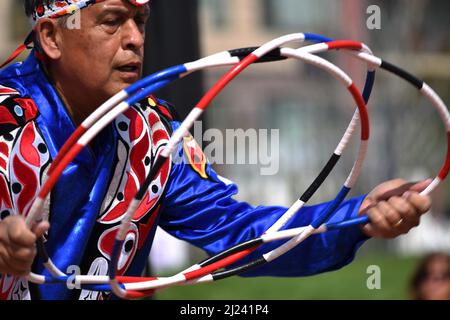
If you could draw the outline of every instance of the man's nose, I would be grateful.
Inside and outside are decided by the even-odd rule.
[[[124,27],[123,44],[124,49],[132,50],[135,51],[140,49],[143,47],[145,38],[145,34],[143,30],[139,28],[139,27],[134,20],[130,19],[126,23]]]

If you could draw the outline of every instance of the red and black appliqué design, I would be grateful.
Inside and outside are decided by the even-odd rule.
[[[15,89],[10,87],[4,86],[0,84],[0,96],[9,97],[7,96],[18,95],[21,94]]]
[[[17,214],[26,216],[40,188],[44,171],[48,168],[51,160],[47,147],[34,121],[38,115],[37,107],[31,99],[20,96],[16,90],[0,85],[0,218],[3,219],[10,215]],[[19,278],[0,274],[0,299],[24,299],[29,298],[29,293],[27,283]]]
[[[37,108],[32,99],[24,97],[20,97],[19,92],[11,88],[0,85],[0,135],[5,135],[17,128],[24,126],[28,122],[37,117],[38,112]]]
[[[0,300],[22,300],[26,299],[28,300],[31,298],[29,294],[28,284],[26,280],[23,278],[12,276],[0,274]]]
[[[37,107],[31,98],[24,97],[20,97],[19,93],[14,89],[0,85],[0,208],[1,218],[13,213],[17,214],[26,215],[29,209],[31,202],[36,196],[40,186],[43,173],[50,163],[50,156],[45,143],[34,121],[38,115]]]
[[[190,135],[184,138],[183,145],[184,153],[188,162],[194,171],[198,174],[204,179],[208,179],[209,177],[206,171],[207,159],[203,151],[193,137]]]
[[[85,265],[87,273],[106,271],[120,222],[124,215],[129,204],[148,174],[157,156],[168,142],[170,137],[170,128],[166,120],[169,117],[156,106],[155,100],[150,98],[144,103],[138,104],[115,119],[115,129],[118,134],[117,149],[117,157],[113,175],[96,225],[96,240],[97,256],[91,256],[89,266]],[[149,234],[154,227],[160,210],[161,200],[167,184],[172,163],[168,161],[161,169],[150,186],[140,206],[133,217],[133,222],[126,237],[119,260],[118,275],[122,275],[127,270],[136,254],[144,245]],[[98,299],[102,296],[87,291],[82,291],[80,299]]]

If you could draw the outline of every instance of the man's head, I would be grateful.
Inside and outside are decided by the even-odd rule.
[[[82,119],[100,104],[113,95],[136,81],[141,77],[144,52],[145,25],[148,19],[149,13],[149,5],[135,5],[131,0],[102,0],[97,3],[92,0],[86,2],[90,4],[79,11],[79,28],[67,28],[65,23],[61,23],[61,18],[40,18],[34,27],[36,39],[44,56],[46,57],[48,70],[52,79],[76,112],[82,112]],[[58,1],[54,0],[25,0],[26,13],[30,18],[39,7],[41,11],[47,9],[47,14],[65,4],[75,4],[87,1],[79,0]],[[85,108],[90,110],[79,110]]]

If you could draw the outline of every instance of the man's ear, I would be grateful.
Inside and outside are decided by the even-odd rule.
[[[59,31],[59,27],[56,20],[49,19],[44,19],[40,21],[36,27],[36,33],[40,46],[47,57],[53,60],[58,60],[61,56],[61,47],[60,49],[61,41],[61,35]]]

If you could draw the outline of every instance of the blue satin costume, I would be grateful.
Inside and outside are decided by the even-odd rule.
[[[236,185],[223,182],[210,165],[206,164],[206,179],[198,174],[189,163],[172,163],[164,193],[161,197],[159,211],[150,223],[144,240],[139,226],[140,246],[129,265],[125,274],[139,276],[144,269],[157,224],[176,237],[205,250],[209,254],[217,253],[236,244],[260,235],[268,228],[285,212],[286,208],[277,206],[254,206],[232,199],[238,190]],[[108,126],[87,149],[81,152],[65,171],[51,195],[50,206],[50,221],[51,225],[46,244],[50,257],[62,271],[71,265],[83,265],[84,253],[99,245],[99,233],[94,232],[104,199],[114,174],[114,166],[117,161],[118,133],[114,126]],[[75,129],[73,122],[34,54],[30,54],[25,62],[12,65],[0,71],[0,86],[16,89],[19,94],[11,97],[28,97],[33,100],[38,109],[34,122],[45,143],[46,149],[40,144],[40,151],[48,150],[50,159],[54,159],[63,144]],[[248,272],[244,276],[307,276],[338,269],[351,262],[357,250],[367,238],[357,226],[345,229],[312,236],[299,246],[271,263]],[[44,285],[30,289],[32,299],[78,299],[80,294],[68,289],[63,285]],[[308,225],[325,207],[327,203],[304,207],[284,228],[289,228]],[[364,197],[360,196],[344,202],[331,221],[339,221],[357,216],[359,207]],[[11,132],[20,133],[26,122],[22,119],[17,127],[9,125],[1,131],[0,142]],[[248,261],[278,246],[280,242],[265,245],[243,261]],[[8,164],[6,170],[10,194],[14,192],[11,170],[20,170],[20,166],[14,167]],[[174,129],[179,125],[179,121],[167,117],[166,122]],[[41,264],[36,262],[34,272],[48,274]],[[12,201],[12,214],[18,214],[17,195]],[[184,149],[180,147],[179,154],[183,158]],[[83,273],[90,269],[88,265],[82,268]],[[162,100],[157,104],[166,105]],[[3,213],[6,208],[0,208]]]

